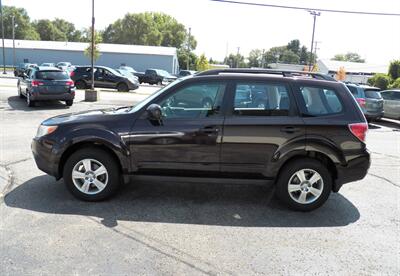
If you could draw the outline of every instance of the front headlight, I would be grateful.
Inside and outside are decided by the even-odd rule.
[[[40,125],[37,131],[36,137],[38,138],[52,133],[57,129],[57,126],[50,126]]]

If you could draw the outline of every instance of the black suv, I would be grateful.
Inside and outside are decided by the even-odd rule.
[[[139,86],[138,80],[132,76],[132,77],[123,76],[118,72],[111,68],[103,66],[94,66],[94,86],[101,88],[108,88],[117,89],[118,91],[125,92],[137,89]],[[70,75],[72,80],[75,82],[75,86],[79,89],[85,89],[90,87],[91,83],[91,66],[80,66],[75,69]]]
[[[275,184],[278,197],[290,207],[296,210],[309,211],[321,206],[327,199],[331,191],[338,192],[342,184],[364,178],[370,166],[370,156],[366,148],[365,137],[368,126],[358,104],[343,83],[325,80],[320,74],[287,72],[268,70],[241,70],[226,69],[207,71],[178,80],[163,88],[135,106],[104,110],[98,110],[59,116],[45,120],[40,126],[32,144],[33,155],[39,168],[58,179],[62,178],[70,191],[78,198],[91,201],[101,200],[113,195],[123,179],[126,183],[131,175],[147,174],[168,176],[212,177],[238,179],[255,179]],[[196,90],[200,97],[191,97]]]

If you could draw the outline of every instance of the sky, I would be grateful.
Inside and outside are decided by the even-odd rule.
[[[286,45],[291,39],[299,39],[301,43],[310,48],[311,42],[313,18],[307,11],[248,6],[214,2],[207,0],[95,0],[95,6],[96,28],[102,29],[127,13],[136,13],[148,11],[162,12],[173,16],[181,23],[190,28],[198,43],[195,52],[217,60],[223,60],[227,53],[236,53],[239,46],[239,52],[245,56],[253,49],[268,49],[275,46]],[[369,63],[377,65],[387,65],[391,60],[400,59],[400,17],[388,16],[352,15],[323,12],[316,20],[315,40],[318,41],[317,54],[320,59],[330,59],[337,53],[357,52]],[[3,5],[11,5],[25,8],[32,19],[52,19],[56,17],[70,21],[78,28],[88,27],[91,23],[91,0],[70,0],[66,1],[52,0],[3,0]],[[377,12],[400,13],[400,0],[338,0],[332,1],[310,0],[243,0],[241,1],[317,8]]]

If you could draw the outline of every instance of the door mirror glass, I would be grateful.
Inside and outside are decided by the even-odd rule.
[[[147,111],[148,119],[152,121],[159,121],[159,123],[162,119],[162,111],[161,107],[157,104],[152,104],[147,107]]]

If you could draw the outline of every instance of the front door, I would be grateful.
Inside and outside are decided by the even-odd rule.
[[[163,118],[161,122],[156,123],[146,119],[146,111],[136,122],[130,134],[130,145],[133,164],[137,164],[139,171],[156,170],[160,173],[182,174],[186,171],[219,172],[220,150],[222,136],[223,116],[220,109],[225,92],[226,84],[219,82],[202,82],[197,81],[186,84],[168,93],[162,99],[157,99],[155,103],[160,105],[163,111]]]
[[[270,172],[269,167],[275,158],[291,143],[302,137],[304,142],[305,130],[303,120],[298,116],[293,98],[289,86],[281,83],[265,81],[237,81],[230,97],[231,108],[226,117],[224,125],[224,132],[221,155],[221,171],[223,172],[246,174],[252,175],[255,177],[269,177]],[[305,142],[298,145],[290,145],[300,150],[304,150]]]

